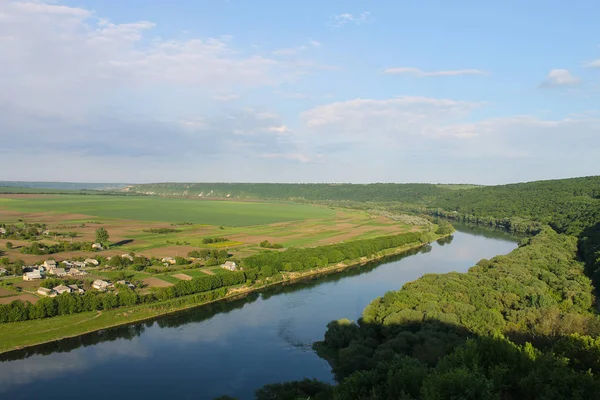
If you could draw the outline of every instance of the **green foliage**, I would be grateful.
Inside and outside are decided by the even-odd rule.
[[[279,383],[267,385],[261,388],[256,391],[256,400],[270,400],[274,399],[281,400],[292,400],[305,399],[318,400],[329,399],[333,391],[331,385],[315,380],[305,379],[302,381],[283,383]]]
[[[180,229],[168,228],[152,228],[144,230],[144,232],[156,234],[165,234],[181,232],[181,230]]]
[[[260,247],[265,248],[275,249],[279,249],[285,247],[281,244],[277,243],[271,243],[267,240],[263,240],[259,245]]]
[[[11,242],[7,242],[6,244],[6,248],[10,250],[11,249],[13,248],[13,243]]]
[[[19,251],[24,254],[43,255],[53,254],[62,252],[77,251],[92,251],[92,244],[87,242],[68,242],[64,241],[57,244],[50,245],[44,244],[38,242],[34,242],[29,246],[25,246],[21,247]]]
[[[323,267],[332,264],[338,263],[345,260],[353,260],[362,257],[369,257],[383,250],[420,242],[424,240],[426,234],[415,232],[369,239],[357,240],[348,242],[310,248],[290,248],[284,251],[265,251],[243,259],[243,265],[249,270],[256,271],[259,276],[272,276],[281,271],[289,272],[306,270]]]
[[[109,238],[109,234],[105,228],[101,227],[95,231],[96,235],[96,243],[100,243],[100,244],[104,245],[108,244]]]
[[[227,238],[219,237],[215,237],[213,238],[203,238],[202,241],[203,244],[210,244],[215,243],[226,242],[230,240]]]

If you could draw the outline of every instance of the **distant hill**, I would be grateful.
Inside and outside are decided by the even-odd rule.
[[[119,183],[93,183],[71,182],[40,182],[18,181],[0,181],[0,191],[3,187],[40,189],[48,189],[62,191],[67,190],[71,190],[75,191],[80,190],[119,190],[125,188],[129,184]]]
[[[537,229],[539,223],[550,224],[559,231],[577,232],[593,221],[600,220],[600,176],[541,181],[494,186],[378,183],[370,184],[288,184],[246,183],[160,183],[127,186],[124,190],[129,193],[141,193],[149,195],[194,197],[199,198],[211,197],[237,199],[276,199],[287,200],[365,202],[386,203],[387,207],[400,211],[409,211],[432,214],[459,220],[497,226],[512,230],[525,232]]]
[[[370,201],[380,202],[385,201],[420,202],[430,198],[435,198],[448,192],[463,189],[471,189],[478,186],[470,185],[446,185],[413,183],[409,184],[380,183],[366,184],[295,184],[273,183],[157,183],[127,186],[124,191],[144,194],[166,196],[201,197],[244,199],[267,199],[319,201],[326,200],[340,201],[344,200],[361,202]]]

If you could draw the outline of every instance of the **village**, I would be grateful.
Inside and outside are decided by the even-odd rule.
[[[63,293],[82,294],[87,293],[82,280],[91,276],[97,277],[95,273],[97,269],[101,266],[101,262],[95,258],[86,258],[82,261],[72,260],[64,260],[59,262],[53,259],[48,259],[38,265],[31,265],[22,267],[23,274],[21,279],[28,282],[42,281],[53,278],[64,282],[52,287],[45,287],[45,285],[40,285],[34,293],[44,297],[54,297]],[[94,279],[88,282],[89,288],[102,292],[117,290],[117,286],[121,285],[133,290],[138,286],[128,280],[122,279],[113,282],[107,279]],[[230,271],[236,271],[241,269],[235,261],[226,261],[219,266],[223,269]],[[165,257],[159,260],[164,267],[173,266],[177,264],[178,260],[172,257]],[[119,258],[133,262],[135,257],[130,254],[121,254]],[[10,277],[10,271],[4,268],[0,268],[0,277]],[[112,257],[106,257],[105,260],[109,263]],[[70,283],[69,280],[76,280],[80,283]],[[109,265],[105,265],[109,269],[113,269]]]

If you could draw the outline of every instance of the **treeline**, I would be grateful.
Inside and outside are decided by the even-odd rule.
[[[92,243],[86,242],[72,242],[62,241],[57,244],[46,244],[34,242],[29,246],[22,246],[19,251],[24,254],[43,255],[53,254],[61,252],[76,251],[93,251]]]
[[[181,231],[180,229],[170,228],[152,228],[148,229],[145,229],[144,232],[149,233],[157,234],[161,234],[176,233]]]
[[[265,240],[259,243],[259,245],[260,247],[265,248],[276,249],[280,249],[284,247],[282,244],[276,243],[272,243],[267,240]]]
[[[394,248],[414,243],[427,243],[433,239],[432,233],[411,232],[401,234],[370,239],[357,240],[348,242],[310,248],[290,248],[284,251],[265,251],[248,257],[243,260],[243,265],[249,270],[260,271],[260,275],[267,273],[267,276],[283,271],[289,272],[294,271],[300,271],[323,267],[346,260],[353,260],[362,257],[369,257],[382,250]]]
[[[127,190],[131,192],[146,193],[152,192],[158,195],[173,196],[186,196],[198,198],[201,193],[203,196],[220,197],[251,199],[278,199],[297,200],[301,199],[314,201],[329,200],[349,200],[365,202],[370,201],[387,201],[420,202],[426,198],[439,196],[449,191],[461,188],[471,188],[471,185],[404,184],[383,183],[367,184],[295,184],[273,183],[157,183],[134,185]]]
[[[0,304],[0,323],[14,322],[46,318],[62,315],[74,314],[89,311],[107,310],[125,306],[132,306],[138,304],[149,304],[159,301],[172,299],[183,296],[194,295],[204,296],[196,299],[212,300],[226,296],[227,287],[245,283],[257,278],[256,274],[251,272],[249,274],[239,271],[193,278],[192,280],[179,282],[173,286],[157,289],[153,292],[142,295],[123,285],[117,285],[117,291],[104,293],[90,290],[83,294],[64,293],[55,297],[43,297],[34,304],[17,300],[7,304]],[[63,285],[69,282],[60,281]],[[223,289],[217,293],[216,289]],[[216,292],[218,296],[214,294],[206,294]]]
[[[23,240],[34,240],[38,238],[46,228],[46,224],[32,223],[23,223],[22,225],[10,224],[0,224],[0,238],[6,239]]]
[[[226,242],[230,240],[227,238],[221,237],[217,237],[215,238],[203,238],[202,241],[203,244],[208,244],[215,243]]]
[[[143,303],[156,301],[156,296],[152,294],[141,296],[125,286],[119,287],[118,293],[101,293],[92,291],[88,291],[84,294],[78,294],[64,293],[52,298],[48,297],[44,297],[40,299],[34,304],[17,300],[13,301],[8,304],[0,304],[0,323],[15,322],[73,314],[89,311],[107,310],[123,306],[129,306]]]
[[[508,255],[481,261],[467,273],[429,274],[372,302],[366,309],[358,323],[342,320],[330,323],[323,342],[318,342],[315,347],[321,356],[329,360],[339,384],[334,387],[324,385],[310,398],[329,399],[409,399],[587,399],[600,397],[600,319],[594,312],[593,286],[584,273],[584,266],[577,258],[577,238],[559,234],[546,227],[540,234],[521,243],[519,247]],[[273,398],[278,398],[277,393],[304,393],[307,382],[292,382],[284,385],[267,387]]]

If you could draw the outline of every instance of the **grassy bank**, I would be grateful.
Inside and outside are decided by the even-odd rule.
[[[281,280],[245,287],[229,289],[226,296],[216,300],[201,302],[197,302],[197,294],[145,305],[139,305],[98,312],[87,312],[44,319],[4,324],[0,325],[0,353],[7,352],[28,347],[118,326],[141,321],[182,310],[200,306],[217,301],[239,298],[274,285],[291,284],[316,276],[332,274],[357,266],[424,246],[427,243],[413,243],[397,248],[383,250],[373,257],[360,259],[303,272],[285,274]],[[432,241],[439,239],[443,235],[435,235]]]

